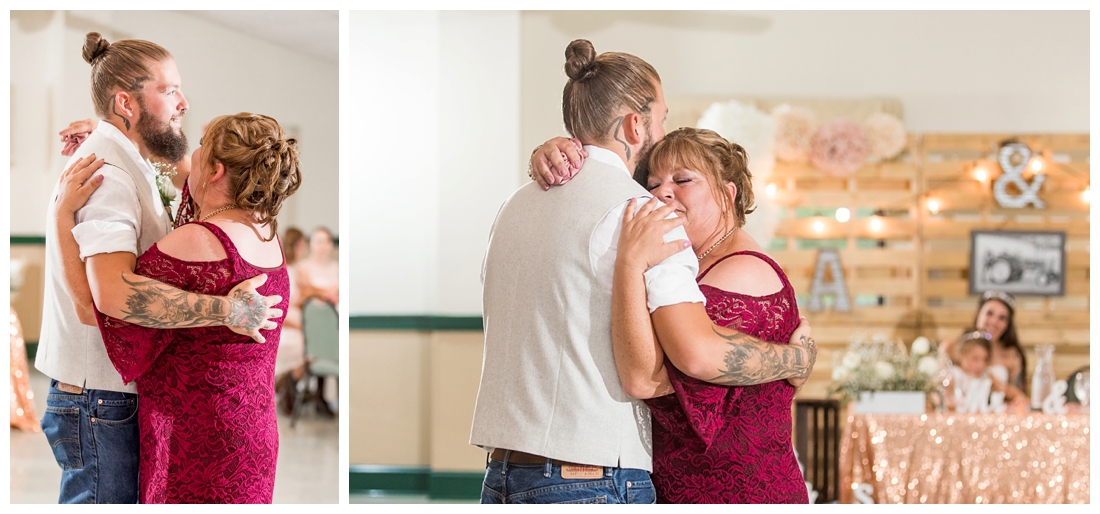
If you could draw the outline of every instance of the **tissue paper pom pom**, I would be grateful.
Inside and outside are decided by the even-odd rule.
[[[810,159],[814,166],[825,173],[835,176],[847,176],[852,174],[862,166],[866,160],[869,152],[869,145],[866,133],[862,126],[852,121],[841,119],[829,122],[816,132],[812,140]]]
[[[773,109],[772,116],[776,125],[776,131],[775,154],[778,159],[790,162],[806,162],[809,156],[811,141],[817,125],[811,110],[784,104]]]
[[[890,159],[898,155],[905,147],[907,142],[906,131],[901,121],[891,114],[879,112],[872,115],[865,120],[864,125],[868,138],[870,157],[875,160],[881,160]]]

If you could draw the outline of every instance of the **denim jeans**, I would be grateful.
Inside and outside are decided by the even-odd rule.
[[[139,433],[137,421],[137,394],[85,389],[79,395],[58,390],[56,380],[51,380],[46,411],[40,423],[62,472],[59,503],[138,503]]]
[[[487,466],[481,499],[482,504],[521,503],[632,503],[651,504],[656,502],[655,491],[649,475],[645,470],[605,467],[603,477],[595,479],[567,479],[561,477],[561,467],[548,462],[544,465],[505,463],[492,459]]]

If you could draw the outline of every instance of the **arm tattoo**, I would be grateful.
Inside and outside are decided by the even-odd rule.
[[[122,279],[132,290],[126,301],[123,320],[137,325],[155,328],[184,328],[208,326],[221,326],[242,327],[250,330],[260,327],[265,321],[266,305],[262,296],[235,291],[232,299],[187,292],[154,280],[145,279],[129,280],[123,272]]]
[[[720,374],[707,381],[711,383],[733,386],[755,385],[805,375],[808,365],[801,349],[788,346],[765,343],[763,350],[757,348],[755,343],[762,343],[759,339],[739,332],[729,335],[721,333],[713,326],[714,333],[726,340],[729,348],[724,357],[724,369],[718,369]]]
[[[624,147],[627,161],[631,156],[631,151],[626,142],[619,138],[619,134],[624,120],[624,116],[620,116],[613,120],[609,127],[609,131],[613,137],[614,140],[620,142]]]

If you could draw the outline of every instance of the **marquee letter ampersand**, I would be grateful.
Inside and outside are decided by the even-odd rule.
[[[1030,160],[1032,153],[1026,145],[1019,143],[1010,143],[1001,147],[998,156],[999,163],[1004,172],[994,183],[994,196],[1000,206],[1007,208],[1022,208],[1031,203],[1037,208],[1045,207],[1044,202],[1038,198],[1037,194],[1045,179],[1045,174],[1035,174],[1030,184],[1021,176]],[[1006,186],[1010,183],[1015,184],[1021,193],[1015,197],[1006,192]]]

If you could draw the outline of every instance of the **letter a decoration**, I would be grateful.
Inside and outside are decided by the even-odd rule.
[[[1030,184],[1022,177],[1022,173],[1026,168],[1032,156],[1032,152],[1026,145],[1019,143],[1009,143],[999,148],[998,161],[1004,173],[993,184],[995,198],[1000,206],[1006,208],[1022,208],[1032,203],[1036,208],[1044,208],[1046,204],[1036,195],[1046,179],[1044,174],[1035,174]],[[1011,182],[1021,193],[1014,196],[1005,189]]]
[[[851,311],[851,305],[838,253],[833,249],[821,249],[818,255],[811,287],[811,296],[808,309],[813,312],[820,312],[823,306],[822,297],[826,295],[832,295],[835,301],[834,306],[835,311]],[[826,267],[830,271],[831,281],[825,282]]]

